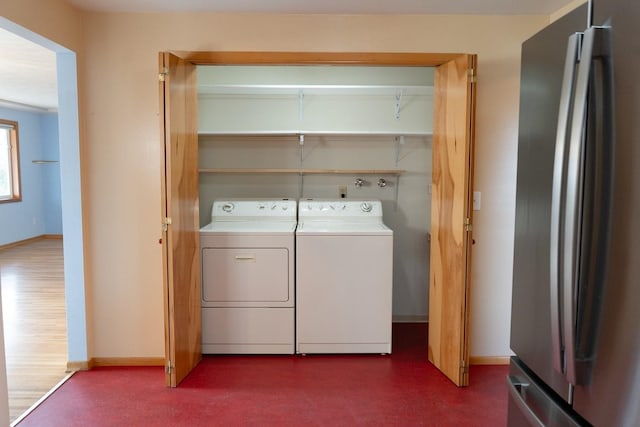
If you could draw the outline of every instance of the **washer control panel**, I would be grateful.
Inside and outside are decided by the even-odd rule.
[[[382,217],[382,206],[380,200],[346,200],[342,199],[334,200],[317,200],[301,200],[299,204],[299,217]]]
[[[292,217],[295,219],[297,214],[297,201],[289,199],[261,199],[259,200],[218,200],[214,201],[211,214],[213,219],[219,219],[223,218],[234,219],[238,219],[248,217],[255,218],[266,217],[283,217],[287,218]]]

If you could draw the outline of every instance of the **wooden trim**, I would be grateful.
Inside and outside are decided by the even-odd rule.
[[[44,239],[56,239],[60,240],[63,239],[63,235],[61,234],[45,234],[41,236],[43,240]]]
[[[36,241],[40,240],[44,237],[40,236],[36,236],[34,237],[33,237],[18,241],[2,245],[0,245],[0,250],[8,249],[19,246],[35,242]]]
[[[466,336],[466,353],[469,354],[470,331],[471,329],[470,320],[472,285],[471,287],[472,269],[472,260],[474,236],[473,226],[474,220],[473,199],[475,166],[475,126],[476,108],[477,68],[477,55],[469,55],[469,60],[468,69],[472,76],[468,80],[469,94],[467,111],[468,117],[467,122],[469,126],[468,133],[468,152],[467,156],[468,162],[468,180],[466,184],[467,188],[466,192],[467,196],[466,204],[467,216],[471,229],[465,235],[466,257],[465,273],[464,278],[466,291],[465,306],[466,318],[464,328]],[[505,364],[503,363],[474,363],[469,356],[469,364]],[[487,358],[488,361],[493,358]]]
[[[97,357],[99,358],[93,358],[88,361],[73,361],[67,362],[67,372],[84,371],[90,370],[96,367],[118,367],[141,366],[165,366],[165,359],[162,357],[145,357],[103,358]]]
[[[165,82],[168,71],[168,63],[165,67],[165,54],[161,51],[158,56],[159,78],[158,94],[161,113],[159,123],[160,144],[161,194],[161,208],[159,224],[164,224],[167,217],[167,210],[166,159],[168,149],[165,122],[167,118],[167,112],[165,96]],[[163,364],[167,367],[170,363],[171,348],[170,337],[169,281],[168,270],[169,257],[167,241],[168,233],[167,226],[163,225],[160,241],[161,242],[163,282],[163,298],[164,332],[165,358]],[[165,382],[166,386],[171,386],[171,373],[165,372]]]
[[[91,369],[92,365],[91,361],[68,361],[67,364],[66,372],[86,371]]]
[[[510,356],[471,356],[469,360],[470,360],[470,365],[509,365],[510,361]]]
[[[119,366],[123,367],[132,366],[165,366],[165,359],[162,357],[124,357],[122,358],[114,357],[112,358],[92,358],[90,362],[90,367],[98,367]]]
[[[2,245],[0,245],[0,251],[11,248],[24,245],[45,239],[63,239],[62,235],[50,235],[44,234],[46,235],[41,235],[14,242]]]
[[[384,66],[388,65],[403,66],[437,66],[447,62],[461,55],[460,53],[421,53],[359,52],[257,52],[253,51],[237,52],[209,52],[187,51],[176,51],[172,54],[198,65],[339,65],[377,65]]]

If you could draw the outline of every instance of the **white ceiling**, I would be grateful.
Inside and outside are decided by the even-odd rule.
[[[486,14],[513,15],[550,14],[568,4],[572,0],[267,0],[66,0],[70,3],[83,10],[118,12],[197,12],[242,13],[363,14]],[[0,28],[0,106],[19,108],[26,106],[32,106],[42,110],[55,110],[57,106],[56,64],[55,53]]]
[[[10,32],[0,28],[0,80],[0,107],[5,107],[21,109],[28,108],[45,111],[50,110],[56,110],[58,105],[57,94],[56,53],[27,40]]]

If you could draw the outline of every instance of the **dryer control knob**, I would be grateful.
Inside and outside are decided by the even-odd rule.
[[[372,211],[373,206],[370,204],[372,203],[364,202],[360,205],[360,207],[362,211],[367,213]]]
[[[234,205],[231,203],[226,203],[222,206],[222,210],[225,212],[229,213],[233,211],[234,209]]]

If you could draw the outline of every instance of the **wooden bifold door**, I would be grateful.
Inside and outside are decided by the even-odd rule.
[[[468,314],[471,258],[473,143],[475,58],[462,56],[437,67],[435,75],[433,155],[431,225],[431,260],[430,264],[428,356],[430,361],[457,385],[468,385],[469,348],[469,333]]]
[[[174,387],[197,365],[201,358],[200,258],[199,247],[199,216],[197,106],[196,67],[189,62],[168,53],[160,54],[160,95],[164,112],[162,126],[164,146],[162,161],[163,169],[163,208],[161,221],[163,226],[163,258],[165,286],[165,363],[167,385]]]

